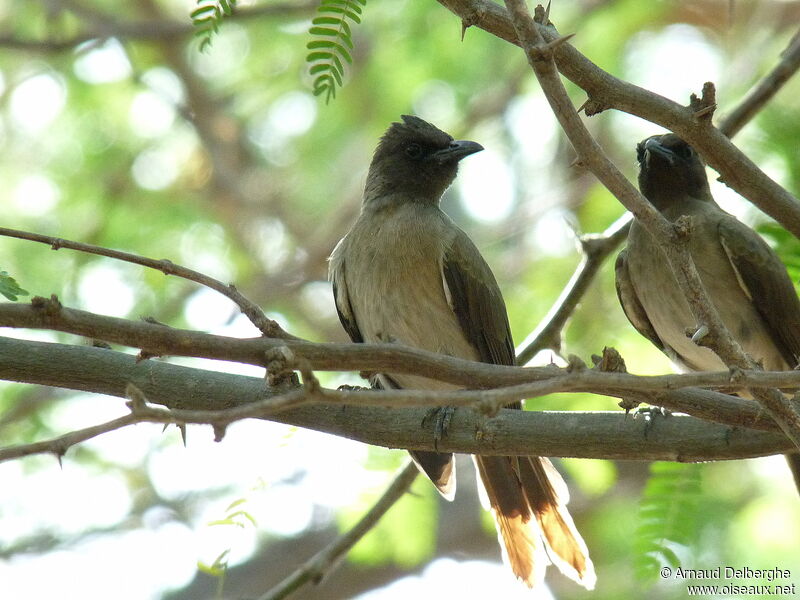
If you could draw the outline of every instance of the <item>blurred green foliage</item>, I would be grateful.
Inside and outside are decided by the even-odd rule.
[[[496,212],[489,220],[470,208],[459,185],[448,191],[442,205],[479,245],[503,287],[515,340],[521,341],[545,316],[580,260],[571,227],[583,233],[601,232],[624,212],[621,207],[590,175],[570,166],[573,156],[517,48],[472,27],[461,42],[461,22],[435,2],[370,2],[352,33],[352,67],[336,71],[344,83],[334,103],[320,103],[306,60],[309,28],[319,5],[315,2],[262,2],[238,8],[200,54],[185,2],[159,0],[126,3],[93,0],[74,11],[71,3],[15,2],[0,14],[0,30],[29,44],[0,43],[0,172],[3,225],[169,259],[232,283],[282,321],[293,334],[320,341],[344,341],[325,280],[326,258],[357,212],[366,169],[378,136],[400,114],[414,112],[456,135],[479,140],[507,169],[486,168],[475,180],[506,181],[509,199],[490,191],[482,201]],[[797,2],[699,3],[584,0],[553,5],[550,17],[580,51],[615,75],[646,86],[657,76],[671,98],[684,104],[706,79],[716,81],[720,113],[728,112],[777,60],[799,18]],[[680,558],[718,565],[797,568],[800,528],[788,472],[757,460],[690,467],[697,503],[681,507]],[[225,301],[215,302],[193,284],[134,266],[0,237],[2,265],[32,295],[57,294],[65,305],[133,319],[146,314],[170,325],[238,335],[257,335],[247,324],[231,331],[237,310]],[[564,461],[573,497],[572,509],[599,572],[595,599],[684,597],[686,589],[663,580],[650,590],[630,576],[643,555],[635,534],[646,526],[638,506],[649,473],[643,464]],[[608,345],[620,350],[632,373],[670,373],[670,363],[630,327],[617,303],[609,261],[565,330],[564,351],[586,359]],[[374,566],[389,562],[411,568],[436,554],[437,495],[422,480],[353,551],[352,559]],[[794,193],[800,193],[800,81],[794,79],[736,139],[737,144]],[[6,445],[29,442],[63,434],[56,410],[76,395],[2,382],[0,386],[0,433]],[[635,142],[660,128],[623,115],[604,112],[587,123],[609,155],[632,177]],[[132,517],[164,502],[142,466],[115,466],[93,451],[71,452],[64,458],[125,483],[133,498]],[[561,394],[530,401],[528,409],[616,410],[616,399],[580,394]],[[780,227],[767,223],[760,226],[798,280],[800,276],[800,244]],[[333,519],[342,528],[360,516],[383,486],[369,485]],[[346,469],[381,468],[388,478],[399,453],[374,449],[362,465],[346,462]],[[195,524],[205,492],[216,484],[197,480],[197,503],[174,508],[173,519]],[[573,585],[555,577],[547,579],[559,598],[589,597]],[[764,221],[736,198],[727,198],[748,222]],[[244,481],[221,492],[237,499],[252,482]],[[75,337],[52,333],[45,339],[74,343]],[[586,99],[581,91],[569,86],[576,107]],[[341,375],[322,375],[324,384],[343,383]],[[9,278],[0,276],[0,292],[7,296]],[[22,461],[34,473],[45,461]],[[297,472],[313,468],[298,457]],[[178,440],[153,445],[154,454]],[[698,64],[720,67],[700,72]]]

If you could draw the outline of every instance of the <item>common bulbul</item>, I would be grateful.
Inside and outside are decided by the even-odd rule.
[[[502,365],[515,365],[514,348],[504,301],[493,273],[471,240],[439,207],[441,195],[455,179],[460,160],[484,148],[473,141],[459,141],[418,117],[404,115],[401,122],[393,123],[380,140],[369,168],[360,215],[330,256],[329,274],[341,323],[353,341],[398,343],[460,358]],[[531,587],[543,578],[546,566],[552,561],[562,572],[591,590],[596,578],[586,547],[567,509],[568,494],[564,482],[547,458],[518,456],[477,456],[473,457],[495,519],[504,556],[517,578]],[[452,454],[411,451],[412,458],[445,498],[452,499],[456,490]],[[400,373],[379,373],[371,379],[375,387],[435,390],[453,390],[456,386],[420,376]],[[521,402],[508,407],[521,410]]]
[[[638,177],[640,191],[668,220],[674,222],[682,216],[690,217],[688,248],[709,297],[726,327],[748,355],[769,370],[796,369],[800,356],[800,301],[785,267],[777,255],[757,233],[720,208],[711,195],[703,161],[692,147],[676,135],[670,133],[648,137],[637,145]],[[616,288],[621,305],[631,324],[669,357],[683,371],[724,370],[726,365],[711,349],[696,344],[686,333],[697,326],[686,300],[660,247],[640,224],[633,221],[626,246],[616,260]],[[786,455],[796,483],[800,488],[800,454]]]

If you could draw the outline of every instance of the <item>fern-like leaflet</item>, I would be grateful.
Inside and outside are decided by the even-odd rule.
[[[654,462],[651,466],[651,473],[644,490],[639,509],[639,522],[634,539],[636,555],[634,567],[638,578],[644,581],[653,581],[658,575],[660,567],[667,565],[674,569],[680,567],[680,560],[673,548],[675,544],[687,547],[694,546],[699,538],[699,505],[701,497],[701,465],[666,462]]]
[[[29,294],[25,289],[21,288],[14,278],[7,273],[6,271],[0,270],[0,293],[6,298],[11,301],[16,301],[19,296],[24,296]]]
[[[195,0],[198,6],[190,15],[195,31],[194,35],[200,39],[200,51],[204,51],[210,46],[213,35],[217,33],[224,18],[232,16],[237,0]]]
[[[348,20],[357,24],[361,22],[362,7],[366,5],[366,0],[322,0],[318,10],[319,16],[313,19],[309,32],[314,39],[307,44],[307,48],[311,50],[306,59],[309,66],[309,74],[314,77],[313,88],[314,95],[319,96],[325,94],[326,103],[335,98],[336,88],[343,86],[344,62],[352,64],[352,57],[350,53],[353,47],[351,28]]]

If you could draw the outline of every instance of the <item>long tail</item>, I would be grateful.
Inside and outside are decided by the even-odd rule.
[[[594,589],[596,575],[585,544],[577,530],[567,509],[568,495],[565,483],[547,458],[535,457],[475,456],[475,462],[497,525],[503,555],[517,577],[531,588],[542,580],[547,566],[552,562],[562,573],[588,589]]]
[[[796,487],[800,494],[800,454],[796,453],[791,454],[786,454],[785,457],[793,476]]]
[[[418,451],[408,450],[411,456],[416,465],[433,483],[444,498],[450,502],[454,499],[456,487],[456,472],[454,468],[454,458],[452,453],[441,453],[426,451]]]

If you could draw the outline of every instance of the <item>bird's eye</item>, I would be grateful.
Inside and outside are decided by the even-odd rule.
[[[412,158],[417,159],[422,156],[422,149],[420,145],[416,143],[411,143],[406,147],[405,151],[408,156]]]
[[[673,152],[680,157],[687,160],[691,158],[693,154],[693,150],[689,145],[685,144],[680,144],[673,149]]]
[[[637,156],[637,160],[640,164],[644,161],[645,147],[643,143],[639,143],[636,148]]]

